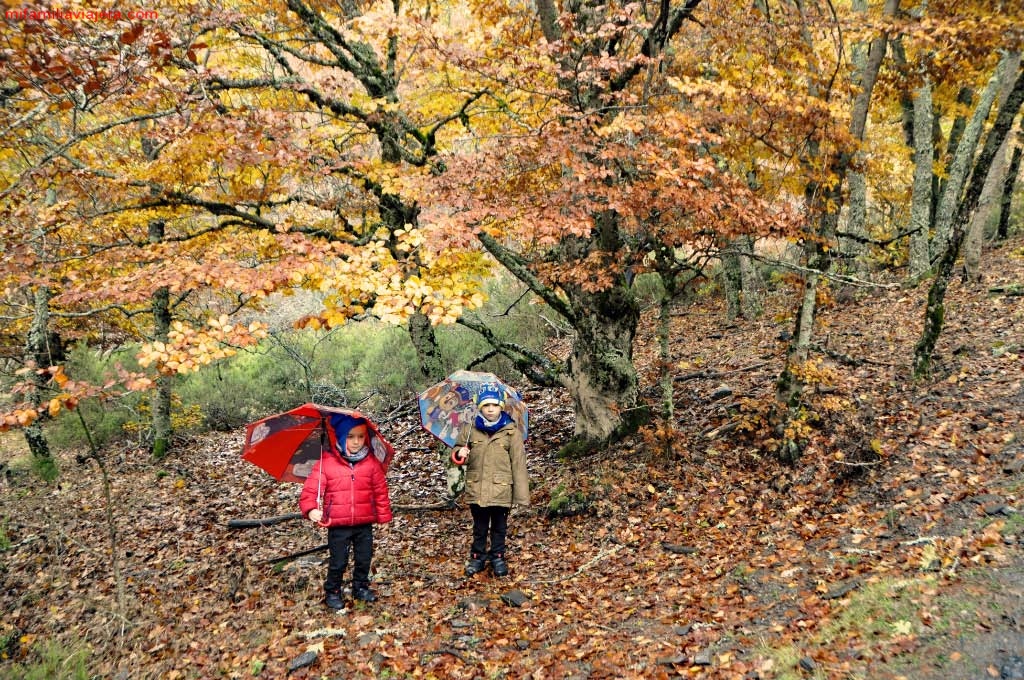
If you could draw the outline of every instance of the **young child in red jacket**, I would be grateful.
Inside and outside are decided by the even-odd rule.
[[[341,596],[342,578],[348,564],[350,545],[354,554],[352,593],[354,599],[371,602],[377,597],[368,585],[373,549],[373,523],[384,524],[393,520],[384,468],[373,454],[366,421],[341,414],[332,414],[330,424],[336,434],[337,450],[332,446],[314,466],[305,481],[299,500],[300,510],[309,520],[328,529],[329,564],[324,585],[326,606],[337,611],[345,607]]]

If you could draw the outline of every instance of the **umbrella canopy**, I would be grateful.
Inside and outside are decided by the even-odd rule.
[[[440,382],[432,386],[418,396],[422,427],[449,446],[454,446],[458,432],[462,426],[473,421],[477,413],[476,398],[483,389],[497,389],[504,397],[503,410],[511,416],[525,440],[528,435],[528,410],[519,392],[504,383],[492,373],[468,371],[456,371]]]
[[[392,446],[380,433],[376,425],[359,411],[337,407],[329,407],[308,403],[289,411],[268,417],[247,425],[242,458],[255,464],[279,480],[301,483],[310,473],[315,462],[319,460],[330,445],[337,445],[334,429],[341,424],[351,425],[357,420],[363,420],[367,426],[371,451],[387,470],[394,452]]]

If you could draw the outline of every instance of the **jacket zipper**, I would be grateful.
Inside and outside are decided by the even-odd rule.
[[[350,485],[350,513],[349,522],[353,524],[355,517],[355,482],[356,478],[354,471],[355,466],[353,463],[349,463],[350,467],[351,484]]]

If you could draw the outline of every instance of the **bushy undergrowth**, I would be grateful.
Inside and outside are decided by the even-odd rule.
[[[211,430],[228,431],[272,413],[283,411],[308,401],[329,405],[359,407],[373,413],[388,412],[411,399],[428,384],[421,374],[415,350],[406,329],[371,320],[320,331],[285,329],[275,331],[255,349],[244,350],[197,373],[175,378],[172,420],[176,432]],[[539,350],[553,327],[523,295],[521,287],[499,277],[489,285],[490,301],[474,314],[501,339]],[[118,438],[148,441],[149,394],[143,392],[106,400],[88,399],[81,401],[82,414],[96,443],[101,447]],[[491,348],[476,332],[458,325],[434,329],[446,372],[473,365],[474,370],[492,371],[520,385],[522,381],[508,360],[497,356],[476,364]],[[101,384],[117,374],[118,364],[129,370],[139,370],[134,360],[135,347],[126,346],[113,353],[100,353],[81,344],[72,350],[67,369],[72,379]],[[85,446],[85,437],[77,414],[65,414],[47,425],[47,435],[55,448]]]

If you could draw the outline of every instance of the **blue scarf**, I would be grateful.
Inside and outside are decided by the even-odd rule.
[[[506,425],[510,423],[514,422],[506,412],[502,411],[499,419],[495,422],[488,421],[480,414],[477,415],[474,424],[477,429],[490,435],[494,434]]]

